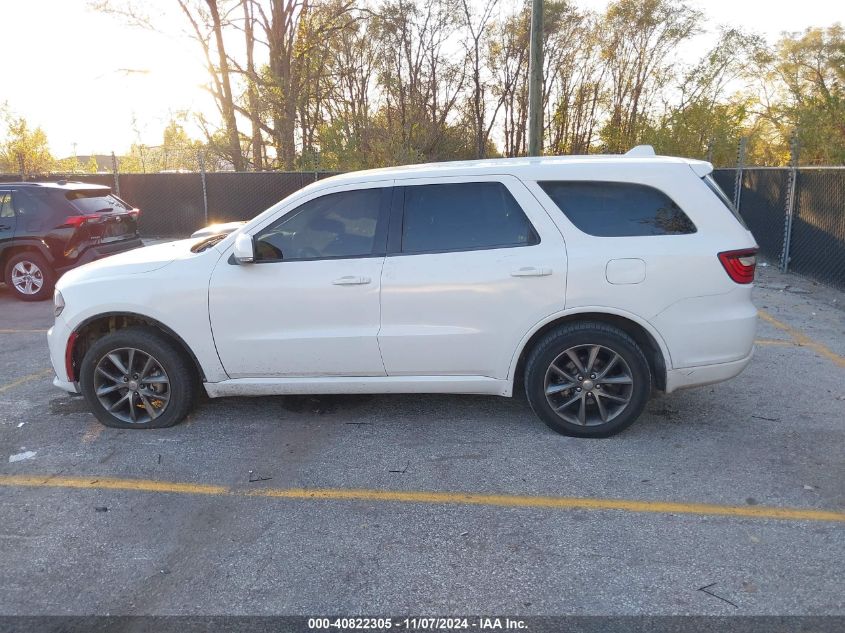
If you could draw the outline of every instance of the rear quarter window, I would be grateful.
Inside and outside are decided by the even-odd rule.
[[[580,230],[590,235],[604,237],[648,236],[693,234],[697,228],[680,207],[662,191],[650,186],[634,183],[587,181],[543,181],[538,183],[564,215]]]

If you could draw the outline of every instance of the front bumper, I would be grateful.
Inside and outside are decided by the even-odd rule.
[[[58,381],[66,384],[70,384],[71,377],[67,376],[66,363],[66,358],[67,344],[72,331],[60,316],[51,328],[47,332],[47,339],[51,363]]]
[[[78,383],[73,382],[69,382],[62,380],[56,375],[53,380],[53,385],[65,391],[70,393],[77,394],[81,393],[79,387]]]

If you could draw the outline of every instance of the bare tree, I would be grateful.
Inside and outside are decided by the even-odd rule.
[[[635,143],[644,113],[647,112],[651,97],[664,86],[673,69],[667,64],[667,59],[678,44],[699,31],[703,14],[678,0],[618,0],[609,6],[602,25],[603,39],[602,53],[608,61],[610,84],[610,116],[605,130],[604,141],[609,151],[623,151]]]
[[[254,27],[255,22],[254,13],[254,0],[241,0],[244,14],[244,28],[246,63],[247,105],[251,126],[251,142],[252,164],[254,169],[260,170],[264,169],[263,158],[264,153],[261,127],[257,85],[259,79],[256,73],[254,57],[255,44]]]
[[[489,125],[486,122],[488,104],[486,98],[488,92],[485,79],[482,74],[485,70],[483,48],[488,27],[494,10],[498,4],[498,0],[486,0],[476,19],[473,13],[470,0],[461,0],[464,22],[462,26],[466,29],[467,35],[463,43],[466,49],[471,70],[472,93],[470,97],[472,129],[476,158],[485,158],[489,136],[503,101],[501,95],[497,100]]]

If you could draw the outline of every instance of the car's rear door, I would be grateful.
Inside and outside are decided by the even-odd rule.
[[[564,307],[566,283],[566,249],[561,234],[542,207],[517,178],[505,175],[499,176],[412,179],[396,181],[398,194],[403,198],[401,223],[391,219],[391,246],[395,252],[388,252],[382,276],[381,325],[379,343],[388,375],[470,375],[505,379],[511,359],[521,339],[539,320]]]
[[[380,277],[384,259],[391,187],[390,181],[338,187],[311,195],[284,215],[252,231],[256,254],[255,263],[237,264],[230,258],[222,257],[211,276],[209,292],[210,321],[219,357],[228,375],[233,378],[258,377],[383,376],[385,372],[378,346]]]

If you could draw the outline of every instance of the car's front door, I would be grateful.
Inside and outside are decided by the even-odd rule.
[[[12,202],[12,194],[10,190],[6,190],[0,189],[0,250],[2,250],[5,242],[9,241],[14,237],[16,226],[16,216]]]
[[[334,189],[316,194],[282,216],[253,231],[255,263],[239,264],[224,256],[217,265],[210,280],[209,299],[210,320],[219,357],[228,375],[233,378],[254,377],[383,376],[385,372],[378,346],[380,277],[384,259],[391,188],[384,183]]]
[[[378,340],[388,375],[469,375],[505,379],[512,356],[523,336],[541,319],[564,308],[566,283],[566,249],[561,234],[543,208],[518,179],[505,175],[501,176],[397,180],[397,197],[404,197],[402,223],[391,221],[391,252],[387,256],[382,277],[382,325]]]

